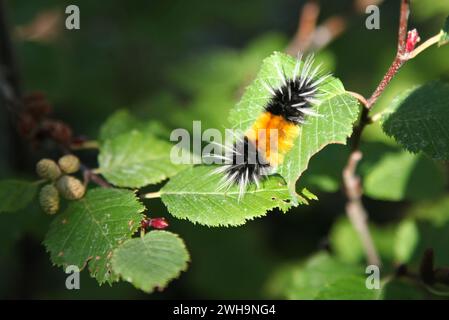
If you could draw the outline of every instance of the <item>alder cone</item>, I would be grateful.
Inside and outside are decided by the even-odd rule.
[[[72,176],[68,175],[63,175],[56,183],[56,187],[59,192],[61,196],[68,200],[75,200],[79,199],[83,197],[85,193],[85,187],[82,182],[78,179]]]
[[[74,173],[78,171],[80,167],[80,163],[79,158],[73,155],[69,154],[62,157],[58,160],[58,163],[61,170],[65,173],[70,174]]]
[[[56,213],[59,209],[59,195],[58,191],[53,184],[48,184],[41,189],[39,196],[39,202],[41,207],[45,213],[52,215]]]
[[[46,159],[44,158],[39,161],[36,165],[36,172],[38,176],[47,180],[55,180],[60,177],[61,173],[61,171],[59,167],[56,163],[56,162],[50,159]]]

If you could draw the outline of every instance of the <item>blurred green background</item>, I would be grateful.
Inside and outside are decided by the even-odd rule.
[[[192,120],[201,120],[203,127],[225,128],[228,111],[238,100],[244,88],[255,75],[263,59],[275,50],[284,51],[297,29],[299,12],[305,1],[295,0],[250,0],[246,1],[158,0],[108,1],[14,0],[6,3],[23,85],[26,91],[40,90],[46,93],[54,107],[56,116],[70,124],[76,133],[95,139],[104,120],[117,109],[125,108],[143,118],[154,121],[169,129],[181,127],[192,129]],[[208,298],[289,298],[282,288],[284,269],[320,250],[331,250],[349,262],[364,261],[359,248],[353,248],[352,232],[344,218],[344,195],[338,188],[346,151],[342,146],[331,146],[311,161],[310,169],[300,182],[318,195],[319,201],[283,214],[276,211],[238,228],[206,228],[172,218],[158,200],[147,203],[153,215],[168,217],[170,229],[183,237],[191,254],[190,269],[161,292],[145,295],[127,283],[99,286],[86,272],[82,273],[81,290],[71,291],[65,289],[65,275],[62,269],[53,267],[41,243],[51,219],[43,214],[37,206],[20,213],[0,215],[0,298],[123,298],[127,299]],[[343,81],[347,89],[369,96],[395,56],[399,1],[384,1],[381,5],[381,30],[365,29],[366,14],[355,9],[356,0],[335,1],[321,1],[320,23],[335,15],[344,20],[346,27],[342,34],[321,50],[318,58]],[[411,161],[417,178],[404,183],[404,192],[395,199],[384,199],[378,192],[389,179],[388,173],[370,179],[365,203],[384,243],[381,250],[385,260],[394,262],[389,234],[394,233],[398,223],[423,201],[435,197],[442,198],[447,192],[447,172],[425,157]],[[375,108],[383,109],[395,95],[410,87],[435,79],[449,80],[449,46],[432,48],[404,67]],[[7,142],[12,133],[7,121],[7,109],[1,107],[0,177],[33,177],[34,163],[47,151],[33,151]],[[438,32],[449,12],[449,1],[420,0],[412,2],[411,27],[417,27],[423,40]],[[384,153],[398,157],[398,147],[375,126],[371,126],[364,136],[365,158],[360,169],[362,176],[374,171]],[[65,7],[69,4],[78,4],[81,14],[81,30],[64,29]],[[81,157],[95,168],[95,152],[82,152]],[[446,252],[435,252],[440,262],[449,262]],[[449,206],[444,203],[442,211],[449,216]]]

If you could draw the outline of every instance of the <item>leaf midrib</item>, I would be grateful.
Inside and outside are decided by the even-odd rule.
[[[187,191],[179,192],[161,191],[161,194],[170,195],[180,195],[185,194],[190,195],[188,194],[197,195],[218,195],[226,197],[228,195],[239,195],[239,191],[223,193],[217,192],[185,192]],[[253,194],[265,192],[278,192],[287,191],[287,187],[282,189],[263,189],[252,191],[248,191],[244,193],[246,194]]]

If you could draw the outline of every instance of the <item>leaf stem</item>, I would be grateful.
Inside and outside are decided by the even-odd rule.
[[[39,185],[44,183],[48,181],[45,179],[40,179],[35,181],[34,180],[33,184]]]
[[[365,97],[360,94],[356,92],[350,91],[346,91],[346,92],[354,97],[367,108],[368,102]]]
[[[372,95],[367,101],[367,103],[366,108],[371,109],[380,96],[384,91],[390,82],[392,80],[399,70],[402,67],[406,60],[404,60],[402,56],[398,53],[394,60],[390,66],[387,72],[381,81]]]
[[[110,184],[101,177],[94,172],[95,171],[82,164],[81,165],[81,170],[83,171],[84,179],[84,184],[86,185],[91,181],[103,188],[108,188],[112,187]]]
[[[95,169],[90,169],[92,173],[96,174],[100,174],[101,172],[100,168],[93,168]]]
[[[440,39],[441,35],[439,34],[436,35],[430,38],[413,50],[407,57],[410,59],[414,58],[422,52],[427,49],[433,45],[438,43]]]
[[[94,140],[87,140],[89,141],[85,141],[78,144],[79,143],[73,143],[70,145],[70,149],[73,150],[78,150],[95,149],[99,149],[99,145],[98,141]]]
[[[161,196],[161,192],[159,191],[155,192],[153,192],[147,193],[141,196],[144,198],[147,199],[151,199],[160,198]]]

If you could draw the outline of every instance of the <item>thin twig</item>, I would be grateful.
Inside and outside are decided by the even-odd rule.
[[[84,141],[80,143],[71,143],[70,148],[72,150],[78,150],[95,149],[99,149],[99,145],[98,141],[92,140],[87,140],[89,141]]]
[[[410,13],[410,0],[401,0],[400,15],[399,27],[398,36],[398,46],[397,50],[399,54],[405,54],[407,36],[408,26],[408,20]]]
[[[83,164],[81,164],[81,169],[83,173],[84,179],[84,184],[86,185],[91,181],[103,188],[111,188],[112,186],[106,181],[98,175],[94,173],[92,169]]]
[[[308,49],[312,39],[312,37],[316,28],[317,21],[320,11],[320,7],[317,2],[318,1],[310,0],[302,7],[299,16],[298,28],[292,40],[288,46],[285,50],[288,54],[295,55],[299,52],[303,52]]]
[[[328,18],[321,25],[317,26],[310,41],[309,49],[312,51],[318,51],[327,46],[331,42],[342,34],[346,30],[347,26],[347,18],[342,16],[336,15]]]
[[[297,30],[289,44],[285,50],[289,55],[295,55],[299,52],[317,51],[329,44],[333,40],[343,33],[347,26],[346,17],[338,15],[332,16],[319,25],[317,25],[320,9],[319,2],[315,0],[309,0],[302,8],[299,15],[299,20]]]
[[[407,34],[409,11],[409,0],[402,0],[401,3],[398,39],[398,44],[396,57],[385,75],[370,98],[364,104],[366,108],[363,108],[359,123],[354,132],[351,143],[352,150],[345,167],[343,171],[343,182],[345,191],[347,198],[346,211],[349,219],[358,233],[365,251],[368,263],[380,266],[381,262],[368,228],[368,214],[362,203],[362,196],[363,192],[360,179],[356,173],[357,166],[362,157],[362,153],[359,148],[362,133],[365,127],[370,121],[368,114],[369,111],[403,64],[408,60],[404,57],[406,52]],[[357,97],[362,101],[361,97]]]
[[[401,2],[400,17],[398,37],[398,44],[396,56],[390,67],[385,75],[372,95],[368,100],[367,108],[370,109],[374,105],[378,98],[383,92],[387,86],[396,74],[402,65],[408,60],[404,58],[405,54],[407,35],[408,19],[410,11],[409,6],[409,0],[402,0]]]
[[[367,222],[368,218],[368,215],[361,200],[362,194],[360,179],[355,173],[358,163],[362,157],[362,153],[358,150],[351,153],[347,164],[343,171],[343,180],[344,182],[346,195],[348,199],[346,206],[346,211],[352,224],[359,235],[366,254],[368,263],[372,265],[376,265],[380,266],[381,262],[371,237]]]

